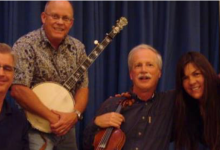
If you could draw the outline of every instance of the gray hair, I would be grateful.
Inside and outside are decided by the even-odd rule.
[[[13,59],[14,65],[16,62],[16,56],[14,52],[13,52],[11,47],[8,45],[4,43],[0,43],[0,54],[10,54]]]
[[[149,45],[145,44],[141,44],[135,47],[129,52],[128,59],[128,66],[130,71],[132,68],[133,63],[132,60],[133,55],[137,50],[144,49],[150,50],[156,54],[157,56],[157,63],[161,71],[162,69],[162,59],[161,55],[156,49]]]

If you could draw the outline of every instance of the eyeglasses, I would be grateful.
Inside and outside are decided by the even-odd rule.
[[[12,66],[8,65],[0,65],[0,68],[3,68],[4,71],[9,73],[14,71],[16,69]]]
[[[73,18],[70,18],[67,16],[60,17],[59,15],[55,14],[49,14],[45,12],[46,15],[50,16],[53,20],[57,21],[61,19],[59,18],[61,18],[63,22],[67,23],[71,23],[69,22],[73,21]]]

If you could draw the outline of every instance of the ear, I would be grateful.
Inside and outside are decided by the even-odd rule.
[[[71,29],[74,24],[74,19],[73,19],[70,25]]]
[[[161,78],[162,74],[161,70],[159,73],[159,76],[157,77]]]
[[[46,16],[45,12],[42,12],[41,15],[41,20],[43,24],[44,24],[46,20]]]
[[[133,77],[131,72],[128,74],[130,75],[130,79],[133,80]]]

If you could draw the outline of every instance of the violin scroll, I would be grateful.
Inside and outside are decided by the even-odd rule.
[[[125,99],[119,101],[119,104],[123,107],[129,106],[133,105],[133,104],[135,101],[132,97],[130,93],[128,92],[127,92],[120,94],[116,95],[116,97],[125,97]]]

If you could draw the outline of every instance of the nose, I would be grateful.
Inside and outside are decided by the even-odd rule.
[[[64,24],[64,21],[62,17],[60,17],[57,21],[57,23],[62,24]]]
[[[141,68],[141,72],[147,72],[147,68],[144,64]]]
[[[194,77],[190,77],[189,80],[189,82],[192,86],[196,81],[196,79]]]

